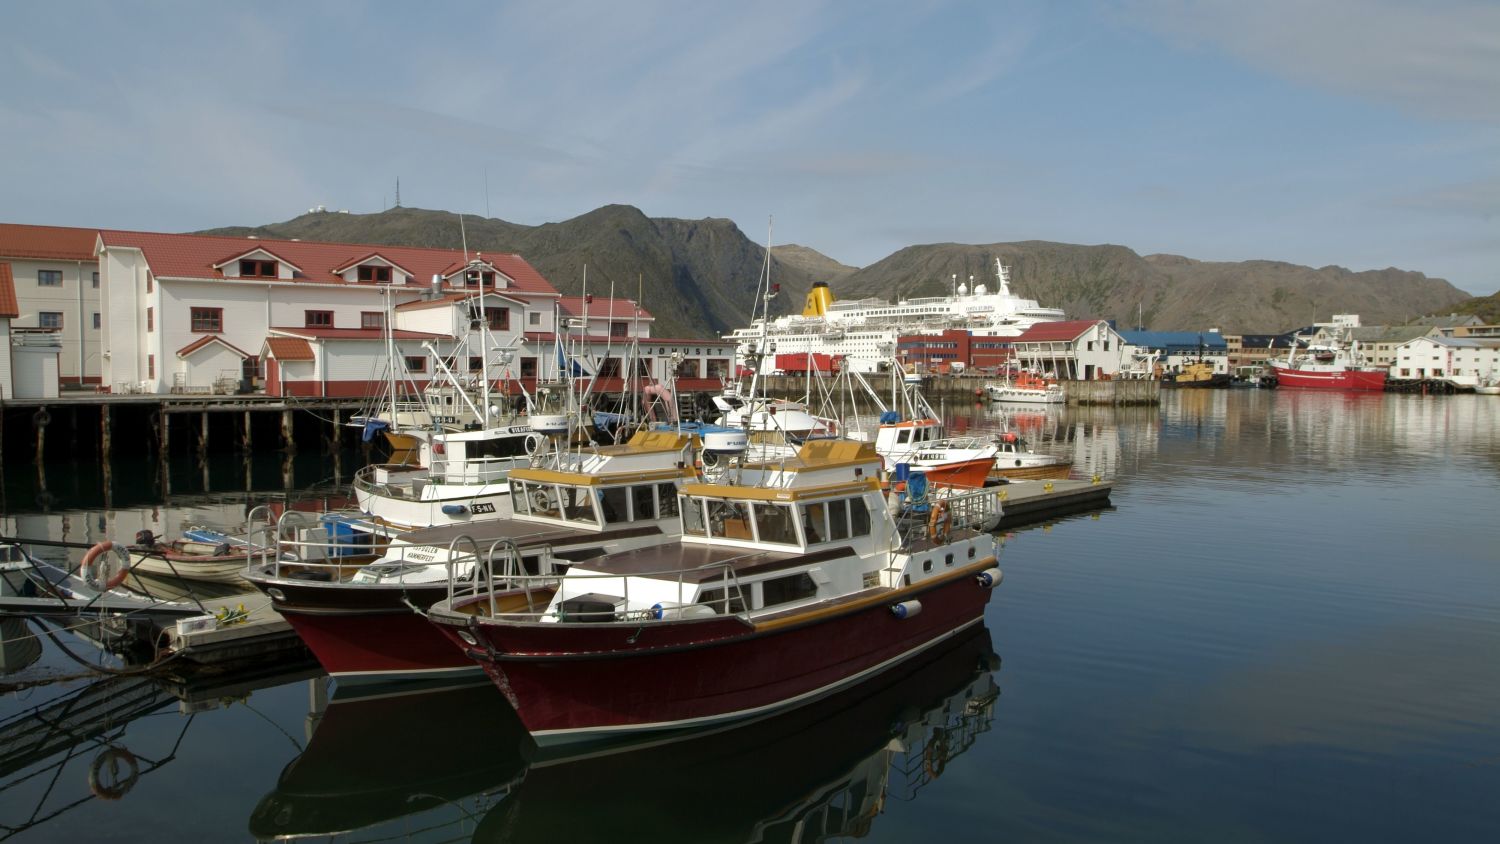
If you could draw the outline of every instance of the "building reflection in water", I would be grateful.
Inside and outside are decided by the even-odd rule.
[[[541,756],[491,684],[438,692],[330,702],[302,755],[290,764],[250,818],[250,832],[262,840],[359,831],[362,839],[416,829],[448,839],[472,834],[474,841],[589,840],[807,840],[865,834],[889,800],[914,800],[990,729],[999,692],[993,674],[998,667],[987,628],[979,627],[852,689],[776,717],[743,726],[656,738],[632,745],[593,746],[570,757]]]

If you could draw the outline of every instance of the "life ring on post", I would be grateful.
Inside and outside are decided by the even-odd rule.
[[[947,502],[936,502],[931,509],[928,522],[928,535],[930,540],[936,543],[945,544],[949,541],[951,522],[951,518]]]
[[[107,800],[118,800],[132,788],[139,776],[139,767],[135,757],[131,752],[121,747],[110,747],[95,757],[89,769],[88,780],[90,791],[97,797]],[[125,767],[122,778],[121,764]]]
[[[131,568],[130,554],[126,548],[109,540],[105,540],[94,545],[84,555],[79,565],[78,574],[92,586],[103,591],[115,589],[123,583]],[[118,570],[112,571],[104,556],[112,551],[119,558]],[[108,578],[104,577],[106,571],[109,571]]]

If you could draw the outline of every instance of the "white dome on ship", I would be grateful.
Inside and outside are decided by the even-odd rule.
[[[959,295],[967,295],[968,291],[968,288],[966,284],[960,284],[957,290]]]
[[[978,284],[975,289],[975,295],[985,295],[988,293],[987,286],[983,284]]]

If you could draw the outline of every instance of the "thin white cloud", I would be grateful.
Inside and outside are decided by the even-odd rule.
[[[1482,181],[1445,185],[1430,190],[1398,197],[1390,201],[1391,206],[1417,209],[1477,218],[1487,221],[1500,217],[1500,178]]]
[[[1374,100],[1393,103],[1415,114],[1480,121],[1500,121],[1500,3],[1439,0],[1417,3],[1394,0],[1255,0],[1124,0],[1120,7],[1126,20],[1173,38],[1188,46],[1221,49],[1254,66],[1288,79]]]

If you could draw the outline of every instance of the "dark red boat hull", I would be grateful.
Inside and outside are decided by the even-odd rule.
[[[328,673],[343,684],[351,683],[444,678],[477,674],[481,669],[422,616],[403,606],[399,611],[334,614],[330,613],[311,614],[283,610],[283,615]]]
[[[637,731],[690,728],[742,718],[757,717],[812,701],[893,666],[981,621],[992,590],[977,583],[975,575],[995,564],[993,559],[959,569],[942,579],[828,613],[794,626],[757,628],[731,616],[700,620],[650,623],[552,624],[479,623],[465,632],[485,638],[475,653],[539,744],[602,740]],[[918,614],[898,619],[890,608],[893,603],[915,599],[923,606]],[[463,647],[459,628],[437,625]]]

